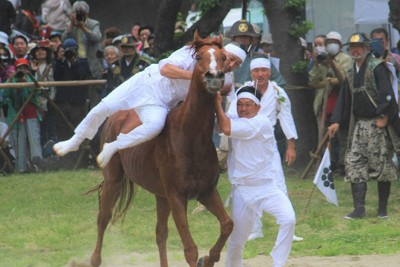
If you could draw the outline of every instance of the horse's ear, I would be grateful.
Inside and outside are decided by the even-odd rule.
[[[222,46],[223,42],[223,37],[221,33],[221,31],[218,36],[217,42],[218,41]]]
[[[196,27],[194,34],[194,42],[195,42],[201,39],[198,33],[198,29]]]

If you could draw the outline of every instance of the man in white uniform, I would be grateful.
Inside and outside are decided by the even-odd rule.
[[[97,160],[98,165],[103,168],[107,165],[113,154],[119,150],[137,145],[153,138],[159,134],[163,128],[169,110],[185,99],[196,62],[193,49],[189,46],[185,46],[157,64],[153,64],[135,75],[115,89],[96,106],[95,106],[75,129],[75,134],[68,140],[54,144],[53,149],[57,155],[62,156],[70,152],[78,150],[80,145],[86,138],[92,139],[100,126],[109,116],[121,110],[128,110],[134,108],[140,119],[142,124],[126,134],[120,133],[115,141],[104,144],[102,152],[98,155]],[[227,44],[224,49],[226,56],[224,73],[228,73],[240,66],[246,56],[244,50],[232,44]]]
[[[262,96],[260,104],[261,108],[259,113],[267,116],[274,127],[278,119],[287,140],[287,148],[285,158],[285,160],[289,166],[294,163],[296,158],[295,141],[298,137],[291,111],[291,103],[285,91],[274,82],[269,80],[271,69],[271,64],[269,59],[265,58],[256,58],[251,61],[250,66],[251,76],[253,80],[245,83],[245,85],[256,87]],[[274,151],[274,160],[277,172],[274,177],[279,188],[287,195],[287,190],[280,156],[277,146]],[[250,240],[263,237],[261,218],[257,218],[254,225],[252,233],[249,238]],[[229,114],[237,114],[236,107],[236,100],[233,100],[228,111]],[[304,239],[300,237],[294,236],[294,240],[298,241]]]
[[[261,113],[257,114],[260,110],[260,94],[253,86],[243,86],[237,90],[237,116],[228,116],[224,113],[221,103],[221,98],[219,93],[216,102],[218,125],[223,133],[229,137],[232,145],[228,153],[228,171],[229,179],[232,185],[232,216],[234,227],[228,242],[226,267],[243,267],[242,258],[244,246],[252,230],[255,219],[262,216],[262,212],[267,212],[276,218],[279,230],[275,245],[270,254],[273,259],[273,267],[280,267],[284,266],[290,254],[295,226],[295,213],[289,199],[278,186],[275,179],[276,171],[274,159],[276,143],[272,124],[266,115]]]

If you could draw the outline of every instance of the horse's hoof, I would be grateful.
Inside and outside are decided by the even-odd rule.
[[[99,267],[101,263],[101,258],[97,256],[93,255],[90,260],[90,266],[93,267]]]
[[[203,257],[199,259],[197,263],[197,267],[203,267],[204,259]]]

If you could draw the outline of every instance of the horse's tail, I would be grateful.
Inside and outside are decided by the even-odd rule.
[[[116,204],[114,208],[111,223],[115,223],[119,218],[123,221],[130,205],[134,197],[135,193],[135,189],[134,182],[129,179],[125,174],[121,182],[119,190],[116,196],[115,195],[116,200]],[[101,199],[101,195],[103,190],[104,184],[104,179],[101,183],[96,186],[85,193],[86,194],[90,194],[95,192],[99,193],[98,194],[99,209],[101,207],[100,203]]]
[[[134,197],[135,193],[135,186],[133,181],[129,179],[127,175],[124,175],[118,196],[116,206],[115,205],[112,221],[112,223],[114,223],[121,218],[123,222],[128,209]]]

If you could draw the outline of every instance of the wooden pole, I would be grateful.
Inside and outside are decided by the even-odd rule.
[[[330,93],[332,89],[332,87],[329,81],[326,81],[323,98],[322,111],[318,132],[318,142],[322,142],[321,141],[323,138],[326,130],[325,123],[327,115],[327,110],[326,112],[327,105],[327,101]]]
[[[106,80],[83,80],[81,81],[59,81],[37,82],[33,82],[11,83],[6,83],[0,84],[0,89],[22,88],[35,88],[40,90],[44,90],[44,87],[48,87],[55,86],[59,87],[72,86],[70,87],[77,86],[99,85],[102,85],[106,83]]]
[[[319,156],[321,149],[322,149],[329,138],[329,133],[327,132],[320,142],[315,152],[314,153],[310,153],[311,157],[311,160],[307,166],[305,170],[301,176],[301,179],[305,179],[310,169],[314,163],[320,159],[320,154]]]

